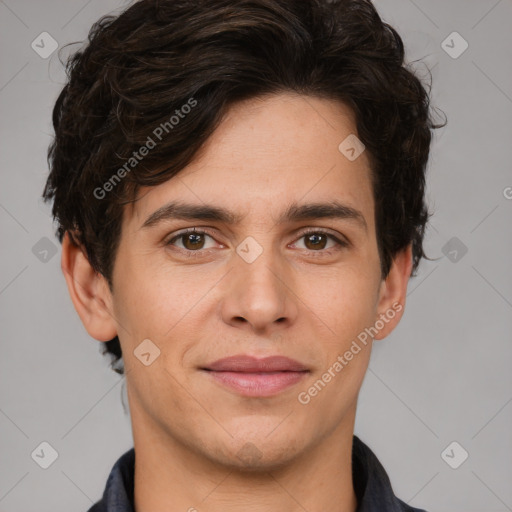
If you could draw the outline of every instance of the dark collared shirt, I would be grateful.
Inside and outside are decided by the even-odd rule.
[[[353,436],[352,462],[353,480],[354,489],[358,503],[357,512],[427,512],[422,509],[410,507],[394,495],[389,478],[374,453],[357,436]],[[120,457],[114,465],[108,478],[102,499],[91,507],[88,512],[134,512],[134,476],[135,454],[134,447]]]

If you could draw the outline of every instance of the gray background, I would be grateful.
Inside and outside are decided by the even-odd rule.
[[[376,345],[360,396],[356,433],[374,450],[388,472],[397,495],[410,504],[435,512],[512,511],[512,347],[512,287],[510,222],[512,210],[512,103],[512,0],[376,0],[376,4],[384,19],[396,27],[405,40],[409,60],[423,58],[424,65],[414,64],[420,74],[429,66],[433,76],[433,103],[446,113],[449,125],[436,133],[428,177],[428,198],[435,213],[426,240],[427,253],[437,260],[422,262],[418,276],[410,281],[405,317],[393,334]],[[100,496],[113,463],[132,445],[130,421],[122,406],[123,379],[112,371],[99,353],[99,343],[88,336],[72,306],[60,268],[60,246],[55,238],[48,207],[39,200],[47,172],[46,151],[52,133],[51,110],[64,78],[56,53],[43,60],[30,45],[45,30],[61,45],[84,39],[91,24],[100,16],[126,6],[126,2],[111,0],[8,0],[0,1],[1,55],[0,88],[2,185],[0,192],[1,259],[0,286],[1,357],[0,362],[0,512],[87,510]],[[58,452],[58,459],[47,469],[42,469],[30,455],[45,440]],[[467,460],[455,470],[440,455],[454,440],[470,454]],[[440,45],[455,30],[470,44],[463,54],[454,59]],[[461,50],[462,40],[452,37],[445,42],[452,54]],[[456,447],[447,460],[458,462],[462,448]]]

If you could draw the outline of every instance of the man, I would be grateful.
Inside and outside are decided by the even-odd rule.
[[[126,378],[134,446],[115,463],[103,496],[90,512],[263,511],[417,511],[395,497],[388,476],[371,450],[353,434],[357,399],[369,361],[372,343],[389,335],[403,315],[407,283],[424,255],[421,241],[429,214],[424,201],[425,172],[432,130],[427,93],[417,78],[404,67],[402,40],[367,0],[323,1],[260,0],[142,1],[135,3],[118,17],[105,17],[92,27],[87,47],[75,54],[68,64],[69,79],[54,108],[55,139],[49,149],[50,174],[43,196],[52,200],[62,248],[62,267],[73,304],[90,336],[102,342]]]

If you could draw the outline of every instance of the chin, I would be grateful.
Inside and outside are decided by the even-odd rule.
[[[296,439],[292,439],[291,436],[284,435],[270,439],[264,430],[259,436],[255,435],[248,439],[240,436],[229,445],[220,447],[213,451],[216,462],[232,470],[243,472],[266,472],[278,470],[292,463],[300,454],[300,449]]]

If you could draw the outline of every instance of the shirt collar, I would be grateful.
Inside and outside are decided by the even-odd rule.
[[[352,451],[352,470],[354,489],[358,503],[357,512],[427,512],[424,510],[411,507],[396,497],[393,492],[389,478],[380,462],[370,448],[354,435]],[[102,498],[90,508],[88,512],[134,512],[134,484],[135,450],[131,448],[119,458],[113,467],[109,475]]]

